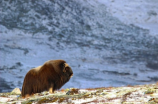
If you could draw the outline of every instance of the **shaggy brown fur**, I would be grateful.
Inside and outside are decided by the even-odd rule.
[[[73,74],[71,67],[63,60],[52,60],[45,62],[44,65],[40,66],[30,70],[26,75],[24,79],[22,90],[22,97],[27,97],[35,93],[39,93],[43,91],[48,91],[48,89],[51,94],[52,92],[53,94],[54,90],[60,89],[65,83],[69,81],[69,80]]]

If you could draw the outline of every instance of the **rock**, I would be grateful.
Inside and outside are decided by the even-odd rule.
[[[20,89],[19,88],[15,88],[11,93],[0,93],[0,103],[26,103],[50,103],[108,103],[112,104],[130,103],[135,103],[133,104],[142,103],[140,104],[148,103],[157,104],[158,102],[158,97],[157,99],[158,91],[158,84],[156,83],[157,84],[141,85],[132,86],[116,87],[98,88],[82,89],[71,88],[68,90],[60,90],[56,91],[52,94],[50,94],[47,92],[42,92],[45,93],[41,96],[42,93],[39,93],[34,95],[27,98],[17,97],[17,94],[15,98],[14,94],[15,95],[14,93],[20,93]]]
[[[11,93],[16,94],[21,94],[21,92],[19,88],[15,88],[14,91],[13,89]]]

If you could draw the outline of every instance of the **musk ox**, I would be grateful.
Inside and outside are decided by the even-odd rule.
[[[69,81],[69,79],[73,76],[73,72],[71,68],[66,62],[67,61],[61,60],[52,60],[45,62],[43,65],[32,69],[27,73],[24,79],[24,80],[22,88],[22,97],[27,97],[35,93],[39,93],[43,91],[50,91],[48,92],[52,93],[56,90],[60,89],[65,83]]]

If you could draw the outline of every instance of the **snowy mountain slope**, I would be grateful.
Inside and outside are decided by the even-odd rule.
[[[71,87],[84,88],[106,86],[120,86],[130,84],[140,84],[151,83],[157,81],[158,51],[158,36],[151,34],[151,30],[140,27],[134,22],[134,18],[130,23],[126,23],[129,16],[121,17],[118,11],[117,15],[112,14],[109,10],[110,1],[106,3],[105,2],[89,0],[64,0],[60,1],[56,0],[34,0],[36,1],[28,0],[29,1],[17,0],[13,1],[7,0],[2,0],[0,4],[0,35],[0,77],[4,79],[8,85],[12,88],[17,87],[21,88],[25,74],[32,68],[41,65],[46,61],[52,59],[64,59],[71,65],[74,72],[74,76],[63,88]],[[0,86],[0,91],[6,91],[5,84]],[[111,7],[117,7],[118,2],[115,3]],[[121,21],[124,17],[126,21]]]
[[[127,0],[98,0],[98,2],[102,3],[107,7],[107,11],[112,14],[112,16],[116,17],[122,22],[126,24],[133,24],[137,26],[139,26],[143,28],[151,30],[150,31],[150,35],[158,35],[158,6],[158,1],[156,0],[131,0],[133,1]]]

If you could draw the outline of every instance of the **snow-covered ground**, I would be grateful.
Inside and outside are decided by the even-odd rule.
[[[26,73],[32,68],[43,64],[45,61],[53,59],[64,59],[72,68],[74,72],[74,75],[70,81],[62,87],[65,88],[73,87],[78,88],[89,88],[113,86],[122,86],[129,85],[153,83],[158,80],[158,4],[158,0],[133,0],[135,1],[127,0],[79,0],[81,1],[73,0],[68,1],[64,0],[60,1],[56,0],[52,1],[46,0],[35,2],[27,1],[29,2],[21,1],[8,2],[3,0],[0,9],[0,62],[0,92],[9,91],[16,87],[21,88]]]
[[[137,26],[139,26],[145,29],[149,29],[150,31],[150,35],[156,35],[157,37],[158,33],[158,1],[156,0],[97,0],[98,2],[102,3],[107,6],[107,11],[113,15],[113,16],[117,18],[122,22],[126,24],[133,24]]]

